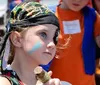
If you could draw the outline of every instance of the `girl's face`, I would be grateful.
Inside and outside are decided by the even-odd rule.
[[[100,14],[100,0],[94,0],[98,13]]]
[[[22,45],[22,46],[23,51],[24,49],[25,55],[29,55],[27,56],[32,59],[39,64],[46,64],[53,59],[54,55],[55,57],[56,48],[53,40],[57,27],[51,24],[46,24],[44,25],[40,25],[29,28],[25,33],[25,34],[21,41]]]
[[[85,6],[88,4],[89,0],[62,0],[63,2],[63,6],[65,9],[69,9],[75,11],[79,11]]]

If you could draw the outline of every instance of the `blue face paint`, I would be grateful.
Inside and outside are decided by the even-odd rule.
[[[30,51],[27,52],[30,54],[31,54],[36,50],[40,48],[42,46],[40,42],[36,43]]]

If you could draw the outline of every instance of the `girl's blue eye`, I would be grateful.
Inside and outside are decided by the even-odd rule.
[[[40,34],[43,39],[46,39],[47,38],[47,34],[45,32],[41,32]]]

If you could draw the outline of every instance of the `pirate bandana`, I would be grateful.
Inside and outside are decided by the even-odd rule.
[[[20,4],[15,7],[11,12],[10,21],[9,19],[10,25],[10,30],[12,30],[16,28],[20,28],[30,26],[34,26],[42,24],[51,24],[56,25],[59,29],[59,24],[57,19],[54,14],[55,13],[51,13],[53,12],[47,8],[47,7],[36,2],[24,2]]]

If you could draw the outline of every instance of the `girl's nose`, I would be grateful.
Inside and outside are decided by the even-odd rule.
[[[49,48],[50,48],[54,49],[55,47],[55,45],[53,41],[51,42],[49,42],[47,46]]]

